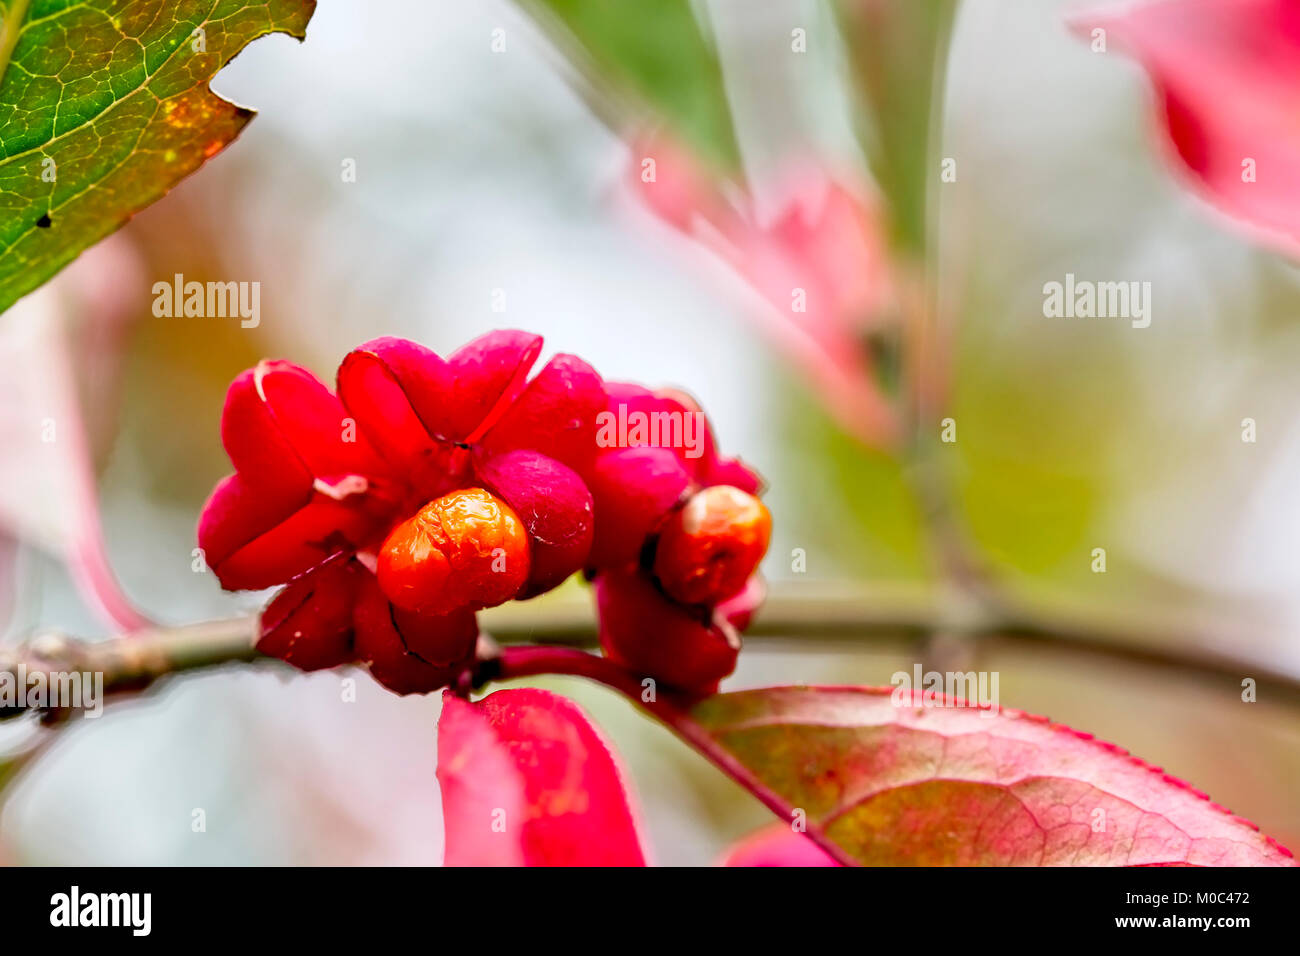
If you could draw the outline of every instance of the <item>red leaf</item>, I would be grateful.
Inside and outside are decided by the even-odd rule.
[[[54,282],[25,298],[4,314],[0,342],[0,449],[0,535],[5,553],[12,547],[7,539],[42,548],[65,562],[80,593],[108,626],[130,632],[150,624],[123,591],[112,570],[103,538],[90,442],[77,392],[78,367],[74,345],[96,343],[95,359],[110,369],[119,357],[111,345],[136,303],[129,291],[139,282],[139,265],[124,244],[113,240],[89,251]],[[9,585],[7,568],[0,568],[0,600]],[[73,316],[80,320],[70,336],[68,324]]]
[[[655,180],[645,181],[640,159],[629,169],[632,190],[656,216],[716,253],[769,304],[753,313],[783,354],[798,364],[831,412],[848,431],[872,446],[889,446],[898,439],[898,422],[884,394],[874,383],[870,355],[861,345],[865,334],[881,325],[894,292],[890,287],[883,220],[878,204],[835,181],[812,163],[791,173],[781,189],[782,200],[774,216],[761,217],[756,199],[715,178],[681,146],[669,138],[653,137],[633,142],[632,155],[656,160]],[[800,308],[792,307],[793,291],[802,290]]]
[[[645,862],[634,811],[615,754],[576,704],[561,696],[532,688],[498,691],[473,704],[446,693],[439,728],[438,778],[442,787],[446,841],[445,866],[644,866]]]
[[[1165,0],[1073,17],[1073,26],[1084,38],[1093,38],[1093,30],[1104,29],[1108,39],[1135,56],[1150,75],[1161,105],[1165,131],[1181,163],[1204,198],[1248,227],[1255,236],[1293,256],[1300,255],[1300,93],[1300,2],[1289,0]]]
[[[1192,788],[1118,748],[1045,719],[1009,709],[919,705],[920,694],[895,707],[888,688],[785,687],[716,695],[698,704],[674,729],[774,806],[806,814],[808,833],[857,862],[872,865],[1296,865],[1288,850]]]

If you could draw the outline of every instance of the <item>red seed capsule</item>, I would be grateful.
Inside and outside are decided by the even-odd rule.
[[[528,535],[517,514],[505,502],[480,487],[452,492],[432,501],[390,533],[378,555],[377,574],[380,587],[394,605],[413,612],[436,615],[467,607],[476,609],[498,605],[515,596],[529,576],[530,560]]]
[[[633,566],[600,572],[594,581],[600,622],[600,642],[607,657],[640,676],[650,677],[676,689],[702,695],[715,692],[720,681],[735,669],[741,641],[732,625],[715,615],[671,601],[663,596],[646,574]]]
[[[398,694],[429,693],[453,681],[461,669],[470,665],[474,655],[478,631],[474,611],[464,608],[439,616],[417,614],[394,607],[370,574],[366,575],[360,585],[353,613],[356,659],[368,666],[371,674],[379,683]]]
[[[771,517],[765,505],[756,497],[730,485],[718,485],[702,489],[668,519],[661,532],[655,555],[653,570],[665,592],[678,601],[688,604],[714,605],[739,592],[757,568],[768,547],[771,530]]]

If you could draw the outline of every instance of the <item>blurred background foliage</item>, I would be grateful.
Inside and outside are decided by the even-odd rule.
[[[411,336],[442,352],[491,327],[526,327],[591,361],[606,377],[686,387],[710,413],[722,445],[765,473],[777,529],[765,571],[776,592],[815,606],[823,595],[946,594],[907,450],[871,448],[849,435],[753,320],[768,304],[716,256],[650,214],[629,187],[630,139],[653,127],[684,143],[709,173],[751,196],[759,226],[780,213],[782,176],[810,161],[878,193],[905,304],[909,282],[927,290],[944,387],[935,395],[909,395],[907,360],[887,351],[876,372],[900,381],[900,412],[922,436],[937,435],[939,411],[957,421],[958,442],[928,448],[963,535],[1009,593],[1051,613],[1118,622],[1157,641],[1171,618],[1189,625],[1173,639],[1300,676],[1300,425],[1297,421],[1300,279],[1294,266],[1244,243],[1179,189],[1154,145],[1148,87],[1131,62],[1095,54],[1065,30],[1063,3],[828,3],[810,0],[658,2],[641,10],[600,0],[322,3],[301,46],[281,36],[258,41],[216,78],[215,90],[262,112],[236,144],[109,242],[132,261],[132,312],[116,347],[77,351],[110,557],[128,593],[151,616],[176,623],[253,611],[265,596],[221,594],[212,576],[191,570],[194,522],[211,485],[228,470],[217,432],[225,386],[262,356],[290,357],[328,379],[349,347],[381,333]],[[436,700],[399,700],[360,678],[357,703],[340,702],[339,677],[234,669],[175,682],[96,721],[77,721],[12,787],[0,821],[0,859],[41,863],[431,863],[440,860],[441,828],[434,771]],[[1294,699],[1242,704],[1239,683],[1087,655],[1068,646],[991,641],[977,663],[1001,673],[1001,701],[1111,739],[1196,785],[1292,847],[1300,843],[1300,732]],[[707,865],[734,839],[766,821],[766,811],[693,753],[602,690],[559,678],[544,683],[580,699],[623,752],[645,812],[656,862]],[[750,641],[730,688],[799,681],[881,684],[931,653],[902,634],[822,640],[795,633]],[[104,635],[57,561],[30,545],[21,551],[9,636],[43,626]],[[1066,274],[1153,281],[1154,322],[1044,319],[1041,286]],[[174,276],[262,282],[262,322],[153,317],[148,288]],[[94,302],[67,313],[74,343],[93,342]],[[575,581],[543,601],[586,608],[587,590]],[[905,316],[893,313],[864,324],[910,341]],[[1241,442],[1242,418],[1257,420],[1259,443]],[[956,159],[957,181],[940,184],[941,158]],[[1091,572],[1093,548],[1107,549],[1107,574]],[[0,724],[0,748],[30,730]],[[794,29],[805,30],[807,53],[792,54]],[[207,832],[191,831],[194,809],[206,810]],[[807,553],[806,573],[792,570],[795,548]],[[356,160],[356,182],[341,179],[344,160]]]

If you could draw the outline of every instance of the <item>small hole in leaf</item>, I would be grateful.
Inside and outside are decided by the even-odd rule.
[[[50,228],[52,221],[48,214],[44,214],[36,221],[36,226],[40,228]]]

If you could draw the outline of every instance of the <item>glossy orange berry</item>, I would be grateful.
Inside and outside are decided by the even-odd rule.
[[[688,604],[713,605],[739,592],[757,568],[768,547],[771,530],[771,517],[767,508],[758,498],[730,485],[718,485],[703,489],[692,496],[683,507],[671,515],[662,529],[656,550],[653,571],[664,591],[678,601]]]
[[[514,510],[502,500],[482,488],[454,491],[426,504],[415,515],[392,530],[380,550],[377,563],[378,585],[396,607],[423,614],[445,614],[460,608],[492,607],[513,598],[528,578],[530,566],[529,540],[525,527]]]

